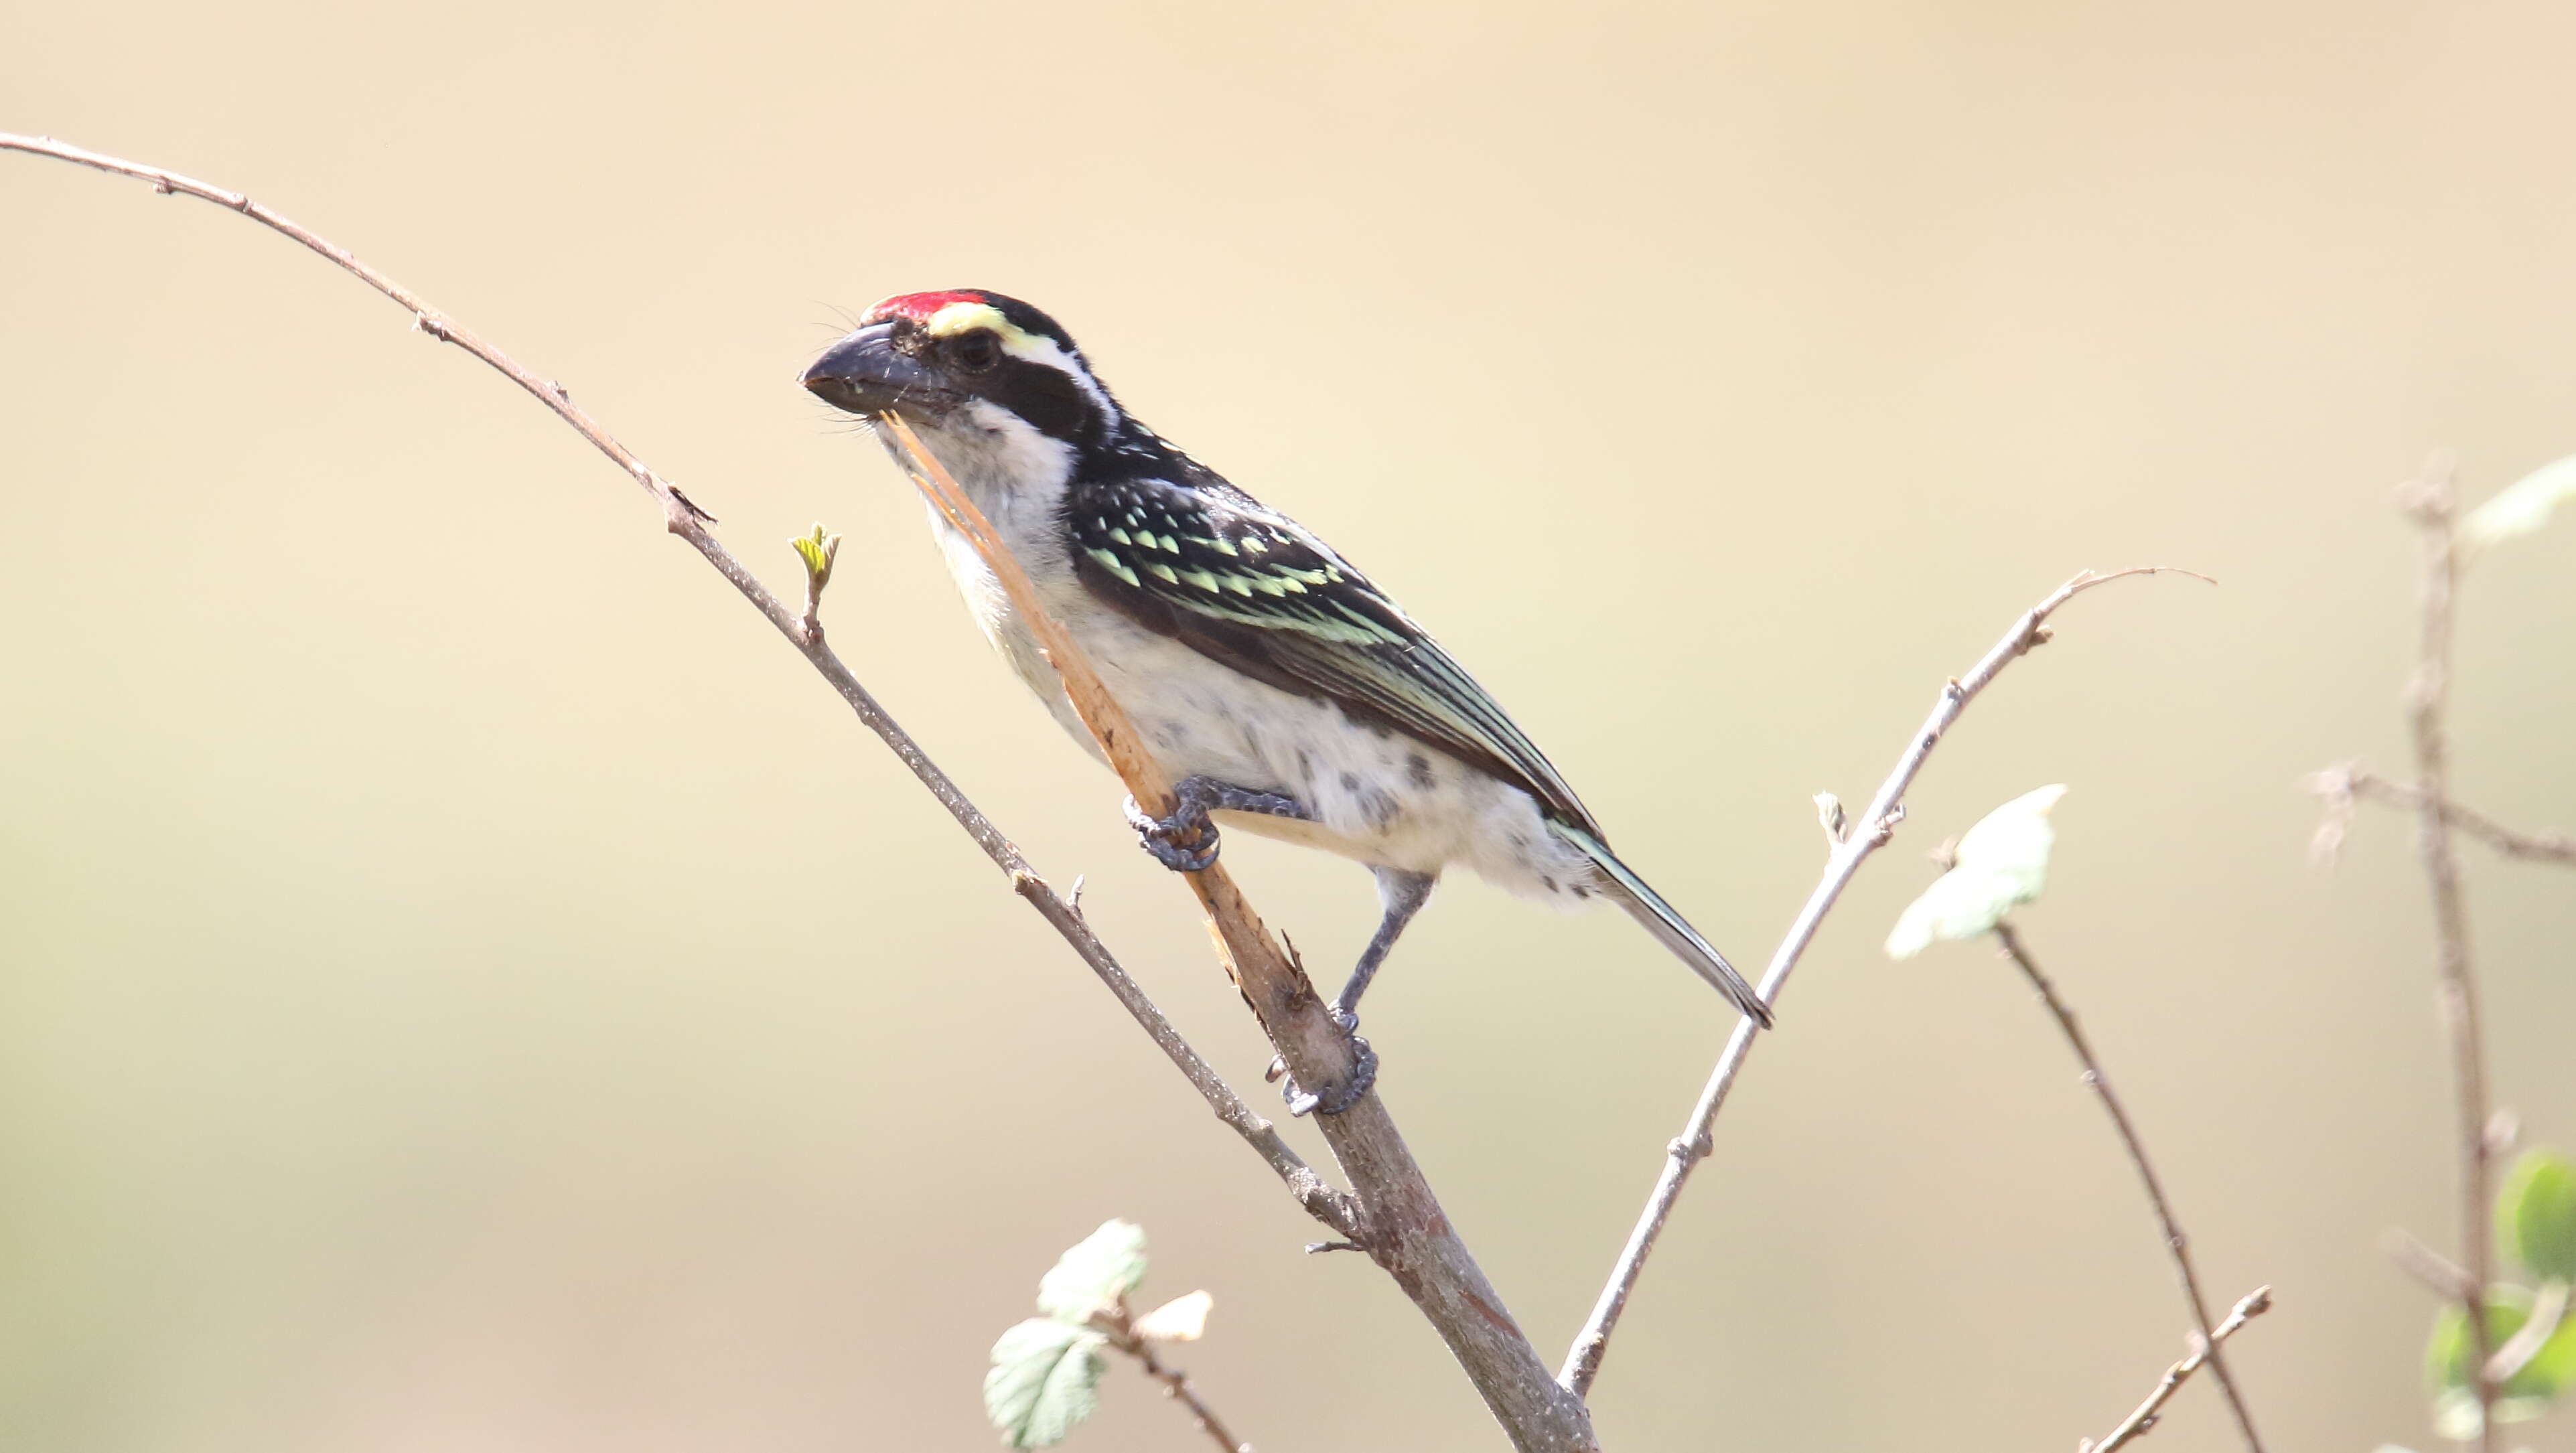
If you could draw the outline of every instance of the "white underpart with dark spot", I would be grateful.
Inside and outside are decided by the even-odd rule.
[[[1350,716],[1334,702],[1281,690],[1241,674],[1168,637],[1148,630],[1093,594],[1077,577],[1058,518],[1074,465],[1074,450],[997,406],[978,400],[917,426],[924,442],[988,518],[1030,576],[1047,610],[1075,637],[1170,777],[1205,776],[1230,785],[1291,796],[1312,814],[1312,822],[1219,811],[1219,825],[1316,847],[1368,864],[1434,874],[1455,863],[1516,894],[1571,906],[1599,891],[1591,860],[1550,831],[1531,795],[1390,728]],[[1019,615],[972,545],[933,510],[932,526],[975,621],[1070,736],[1097,759],[1101,755]]]

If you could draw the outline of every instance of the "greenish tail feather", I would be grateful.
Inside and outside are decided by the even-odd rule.
[[[1573,825],[1552,821],[1548,824],[1554,833],[1586,854],[1601,870],[1611,894],[1672,953],[1722,993],[1734,1007],[1766,1029],[1772,1025],[1771,1012],[1750,984],[1667,902],[1613,854],[1599,839]]]

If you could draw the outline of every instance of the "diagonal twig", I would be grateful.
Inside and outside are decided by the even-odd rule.
[[[676,487],[650,469],[569,398],[569,391],[537,375],[411,291],[327,240],[247,197],[171,171],[98,153],[50,139],[0,133],[0,149],[30,153],[151,182],[157,192],[199,197],[281,233],[342,268],[412,313],[417,330],[458,347],[517,384],[619,466],[663,506],[666,529],[692,546],[802,653],[1011,880],[1014,888],[1075,950],[1201,1095],[1213,1112],[1257,1151],[1316,1219],[1346,1234],[1355,1222],[1349,1207],[1183,1038],[1088,927],[1078,910],[1037,875],[1013,843],[990,822],[890,716],[797,612],[780,601],[706,528],[712,520]]]
[[[189,194],[239,213],[313,250],[413,313],[415,328],[465,350],[530,393],[636,480],[663,507],[666,528],[696,549],[802,653],[1008,875],[1015,889],[1071,945],[1190,1080],[1215,1113],[1258,1151],[1309,1213],[1371,1254],[1430,1320],[1522,1453],[1584,1453],[1597,1448],[1586,1408],[1553,1379],[1458,1236],[1376,1094],[1320,1127],[1355,1189],[1333,1190],[1201,1059],[1117,964],[1070,903],[1056,893],[889,716],[796,612],[782,603],[706,529],[712,520],[670,482],[656,475],[569,398],[568,390],[539,377],[404,287],[341,248],[247,197],[176,173],[43,138],[0,133],[0,147],[152,182],[157,192]],[[1328,1084],[1351,1068],[1349,1043],[1327,1016],[1303,973],[1278,946],[1225,874],[1190,875],[1237,982],[1281,1054],[1306,1084]],[[1160,794],[1137,790],[1140,803]]]
[[[1341,1113],[1318,1117],[1319,1127],[1352,1185],[1360,1226],[1350,1238],[1391,1274],[1434,1324],[1517,1446],[1524,1448],[1591,1448],[1590,1419],[1580,1398],[1556,1384],[1455,1232],[1377,1094],[1371,1091]],[[1032,582],[975,504],[899,415],[886,413],[876,422],[900,447],[918,488],[975,547],[1041,645],[1076,711],[1138,803],[1161,815],[1172,810],[1171,782],[1071,635],[1047,613]],[[1351,1040],[1328,1016],[1295,956],[1284,952],[1218,862],[1185,876],[1205,913],[1227,970],[1301,1085],[1334,1083],[1355,1070]]]
[[[1993,930],[2004,953],[2022,972],[2056,1021],[2083,1068],[2082,1080],[2097,1093],[2142,1181],[2190,1311],[2199,1345],[2194,1357],[2206,1358],[2251,1453],[2262,1453],[2263,1446],[2235,1380],[2217,1346],[2224,1334],[2212,1326],[2184,1234],[2143,1144],[2074,1015],[2036,963],[2009,921],[1998,921]],[[2240,1314],[2259,1297],[2268,1306],[2268,1286],[2239,1305]],[[2103,1447],[2117,1447],[2117,1433]],[[2169,1375],[2169,1386],[2179,1384],[2180,1377]]]
[[[1758,988],[1764,1002],[1773,1004],[1826,916],[1865,859],[1888,840],[1903,816],[1902,798],[1933,749],[1967,705],[2013,660],[2051,638],[2046,620],[2073,597],[2102,584],[2129,576],[2171,572],[2209,579],[2178,567],[2144,566],[2105,572],[2084,571],[2065,582],[2022,616],[1966,675],[1946,682],[1930,714],[1908,742],[1895,767],[1868,805],[1830,850],[1822,876],[1772,958]],[[1569,1350],[1558,1379],[1578,1396],[1588,1392],[1635,1284],[1693,1168],[1710,1153],[1710,1127],[1752,1047],[1755,1029],[1749,1019],[1737,1025],[1698,1099],[1682,1135],[1669,1142],[1659,1178],[1590,1315]]]
[[[2204,1362],[2213,1359],[2217,1345],[2241,1329],[2251,1318],[2270,1309],[2272,1288],[2267,1284],[2239,1301],[2228,1316],[2188,1356],[2169,1367],[2153,1392],[2101,1441],[2081,1440],[2077,1453],[2110,1453],[2154,1428],[2164,1403]]]

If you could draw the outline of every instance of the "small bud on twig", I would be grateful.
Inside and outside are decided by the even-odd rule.
[[[1846,812],[1838,797],[1830,792],[1819,792],[1813,796],[1820,823],[1830,844],[1839,845],[1845,840]]]
[[[804,607],[799,626],[808,644],[821,640],[822,628],[819,619],[820,599],[831,578],[841,537],[837,535],[827,535],[824,526],[817,522],[808,535],[793,537],[790,542],[803,563],[806,580]]]

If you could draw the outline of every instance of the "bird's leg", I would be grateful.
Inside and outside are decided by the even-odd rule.
[[[1321,1095],[1306,1092],[1290,1077],[1282,1087],[1290,1114],[1298,1116],[1313,1112],[1331,1115],[1345,1111],[1373,1086],[1379,1059],[1357,1029],[1356,1005],[1408,923],[1428,899],[1437,879],[1435,875],[1382,866],[1373,868],[1382,904],[1382,920],[1339,995],[1326,1006],[1326,1011],[1351,1040],[1356,1064],[1349,1084]],[[1284,1065],[1273,1064],[1284,1074]]]
[[[1357,962],[1340,994],[1326,1007],[1345,1031],[1357,1030],[1356,1005],[1402,932],[1427,900],[1436,882],[1436,875],[1388,867],[1373,867],[1382,906],[1382,917],[1376,931]]]
[[[1172,871],[1197,873],[1216,862],[1222,844],[1209,816],[1211,810],[1246,812],[1304,820],[1311,818],[1306,808],[1293,797],[1224,783],[1202,775],[1193,775],[1174,784],[1175,810],[1171,816],[1157,819],[1144,811],[1131,795],[1125,802],[1125,813],[1147,853]]]

